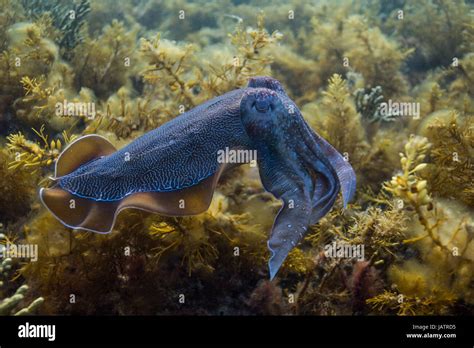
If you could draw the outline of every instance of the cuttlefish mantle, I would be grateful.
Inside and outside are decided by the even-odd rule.
[[[55,217],[68,227],[102,233],[110,233],[120,210],[134,208],[170,216],[182,216],[198,214],[207,210],[221,174],[237,164],[223,162],[220,156],[224,150],[254,151],[261,181],[265,189],[282,201],[283,205],[275,219],[267,245],[271,253],[269,264],[270,278],[273,279],[290,251],[298,244],[308,231],[308,227],[328,213],[341,190],[345,207],[355,193],[356,181],[353,169],[340,153],[308,126],[294,102],[289,98],[278,81],[269,77],[255,77],[250,80],[247,87],[229,92],[206,102],[138,138],[120,150],[116,150],[109,141],[99,135],[87,135],[71,143],[61,154],[56,163],[53,187],[40,189],[40,199]]]

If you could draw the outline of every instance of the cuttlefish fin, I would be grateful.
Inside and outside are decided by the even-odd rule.
[[[55,169],[55,178],[57,178],[69,174],[82,165],[94,159],[114,153],[116,149],[107,139],[99,135],[91,134],[79,138],[68,145],[57,159]]]
[[[40,189],[40,198],[44,205],[65,225],[71,228],[93,231],[99,233],[110,233],[120,211],[127,208],[133,208],[171,216],[181,216],[198,214],[207,210],[211,202],[214,190],[224,167],[222,166],[217,172],[194,186],[175,191],[165,192],[141,192],[132,194],[118,201],[98,201],[79,197],[58,187]]]
[[[105,233],[109,232],[114,221],[115,217],[115,213],[120,202],[119,201],[109,202],[94,201],[76,196],[65,190],[57,187],[51,188],[41,188],[39,196],[42,202],[53,215],[66,226],[72,228],[90,230],[100,233]]]

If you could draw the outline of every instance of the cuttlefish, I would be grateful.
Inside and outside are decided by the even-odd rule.
[[[355,174],[351,166],[339,152],[308,126],[294,102],[288,97],[279,81],[269,77],[254,77],[249,80],[247,87],[231,91],[206,102],[143,135],[119,150],[100,135],[86,135],[71,143],[60,155],[55,165],[54,186],[40,189],[41,201],[59,221],[71,228],[103,233],[111,232],[118,214],[122,209],[135,208],[170,216],[182,216],[199,214],[207,210],[220,177],[223,172],[237,165],[218,158],[222,149],[256,151],[259,174],[263,187],[283,203],[275,219],[268,242],[271,255],[269,262],[270,279],[274,278],[288,254],[304,237],[309,227],[329,212],[341,190],[344,208],[354,195],[356,184]]]

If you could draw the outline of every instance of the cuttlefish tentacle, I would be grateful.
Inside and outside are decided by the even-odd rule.
[[[237,164],[219,162],[218,152],[227,149],[256,150],[260,177],[264,188],[282,201],[283,205],[276,218],[268,241],[271,257],[269,261],[270,277],[274,278],[288,254],[304,237],[310,225],[315,223],[331,209],[341,189],[345,206],[355,192],[355,175],[349,163],[328,143],[308,126],[298,109],[277,80],[267,77],[251,78],[247,87],[230,92],[206,102],[152,131],[145,134],[120,150],[116,150],[106,139],[95,135],[82,137],[64,150],[57,162],[53,187],[39,190],[41,200],[57,219],[68,227],[106,233],[110,232],[120,211],[127,208],[136,208],[166,215],[179,216],[198,214],[208,209],[221,174]]]

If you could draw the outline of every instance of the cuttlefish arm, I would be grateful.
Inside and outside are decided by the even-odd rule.
[[[269,265],[270,278],[273,279],[290,251],[294,248],[307,232],[313,210],[311,184],[305,181],[311,179],[300,174],[292,168],[285,165],[281,158],[273,157],[268,153],[260,158],[259,165],[260,176],[265,189],[270,192],[277,198],[282,200],[283,204],[278,213],[273,225],[270,237],[267,244],[271,254]]]

